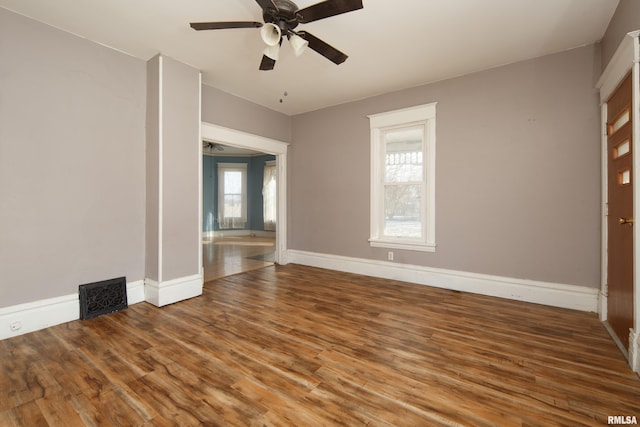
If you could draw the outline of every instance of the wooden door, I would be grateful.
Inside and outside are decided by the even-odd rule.
[[[633,190],[634,180],[632,164],[633,151],[631,101],[632,94],[631,75],[629,74],[607,102],[608,192],[608,322],[625,349],[629,349],[629,331],[633,326],[633,226]]]

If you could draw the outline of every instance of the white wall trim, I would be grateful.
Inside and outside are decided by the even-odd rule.
[[[24,334],[74,320],[79,319],[79,299],[77,294],[72,294],[13,306],[0,309],[0,339],[3,339]],[[20,325],[19,329],[12,331],[11,324],[16,324],[17,321]]]
[[[255,236],[256,237],[276,237],[276,231],[255,230],[245,229],[241,230],[214,230],[202,232],[203,239],[209,239],[229,237]]]
[[[606,293],[606,289],[605,290],[601,289],[598,294],[598,299],[599,308],[598,306],[599,320],[605,322],[608,317],[608,297]],[[603,286],[606,288],[606,282]]]
[[[447,289],[467,292],[559,307],[592,312],[597,312],[599,290],[595,288],[513,278],[411,265],[374,260],[315,253],[295,250],[288,250],[289,262],[305,265],[370,276],[401,281]]]
[[[286,151],[277,155],[277,191],[276,234],[276,241],[275,262],[284,265],[288,264],[287,229],[288,220],[287,205],[287,165],[288,163]]]
[[[636,46],[636,39],[640,36],[640,31],[634,31],[627,34],[623,39],[600,78],[596,84],[596,88],[600,90],[600,103],[604,105],[632,67]]]
[[[608,147],[607,124],[608,106],[606,102],[601,105],[601,201],[601,272],[599,317],[602,322],[606,321],[608,313],[607,307],[608,301],[608,211]]]
[[[633,370],[640,375],[640,274],[638,274],[638,268],[640,265],[640,227],[634,227],[634,259],[633,263],[634,277],[634,284],[633,291],[634,305],[633,309],[634,315],[634,319],[632,333],[630,336],[630,364]],[[633,38],[632,92],[633,90],[632,103],[632,139],[637,146],[639,140],[640,142],[640,30],[627,34]],[[636,183],[634,187],[633,204],[634,202],[634,218],[640,218],[640,186]],[[636,177],[640,176],[640,157],[637,150],[632,151],[633,161],[633,167],[632,174]]]
[[[198,126],[198,139],[197,143],[198,149],[198,156],[197,160],[198,168],[198,237],[198,271],[203,278],[204,276],[203,251],[202,240],[203,242],[203,162],[202,127]],[[198,124],[201,122],[202,112],[202,73],[198,72]]]
[[[640,375],[640,333],[633,329],[631,329],[629,337],[629,363],[632,370]]]
[[[0,308],[0,340],[13,337],[71,321],[80,319],[79,295],[77,293],[63,296],[45,299],[12,306]],[[127,283],[127,295],[128,305],[132,305],[144,300],[144,282],[140,280]],[[18,330],[12,330],[11,326],[17,322],[21,325]]]
[[[149,279],[145,279],[144,284],[144,293],[146,301],[156,306],[160,307],[177,302],[198,296],[202,294],[203,286],[203,276],[200,274],[196,274],[159,283],[159,282]]]
[[[269,154],[286,154],[288,147],[288,143],[221,126],[205,122],[202,122],[201,129],[202,138],[209,141],[221,143],[225,145],[259,151]]]
[[[163,192],[164,156],[164,141],[163,134],[164,130],[163,123],[163,83],[163,56],[159,54],[158,61],[158,68],[159,72],[158,79],[158,255],[158,268],[157,273],[158,281],[162,281],[163,277]]]
[[[143,280],[136,281],[127,283],[127,299],[128,305],[136,304],[145,301],[144,282]]]

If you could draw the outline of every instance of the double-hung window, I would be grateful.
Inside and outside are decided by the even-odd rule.
[[[435,251],[435,135],[436,103],[424,105],[369,116],[371,132],[371,234],[369,239],[371,246],[433,252]]]
[[[247,163],[218,163],[218,215],[219,227],[222,229],[232,229],[245,228],[247,220]]]

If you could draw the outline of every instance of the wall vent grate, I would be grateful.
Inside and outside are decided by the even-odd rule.
[[[121,277],[93,283],[85,284],[79,286],[80,313],[80,319],[84,320],[128,308],[126,288],[126,277]]]

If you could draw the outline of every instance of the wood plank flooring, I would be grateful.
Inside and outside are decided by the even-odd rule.
[[[275,250],[275,237],[229,236],[212,239],[205,239],[202,244],[203,252],[203,261],[204,275],[205,282],[235,274],[265,267],[273,264],[273,257]]]
[[[203,296],[160,308],[142,302],[120,312],[84,321],[76,321],[0,342],[0,426],[323,426],[343,425],[350,426],[550,426],[607,425],[608,415],[640,416],[640,379],[631,371],[595,314],[585,313],[293,265],[274,266],[208,282]]]

